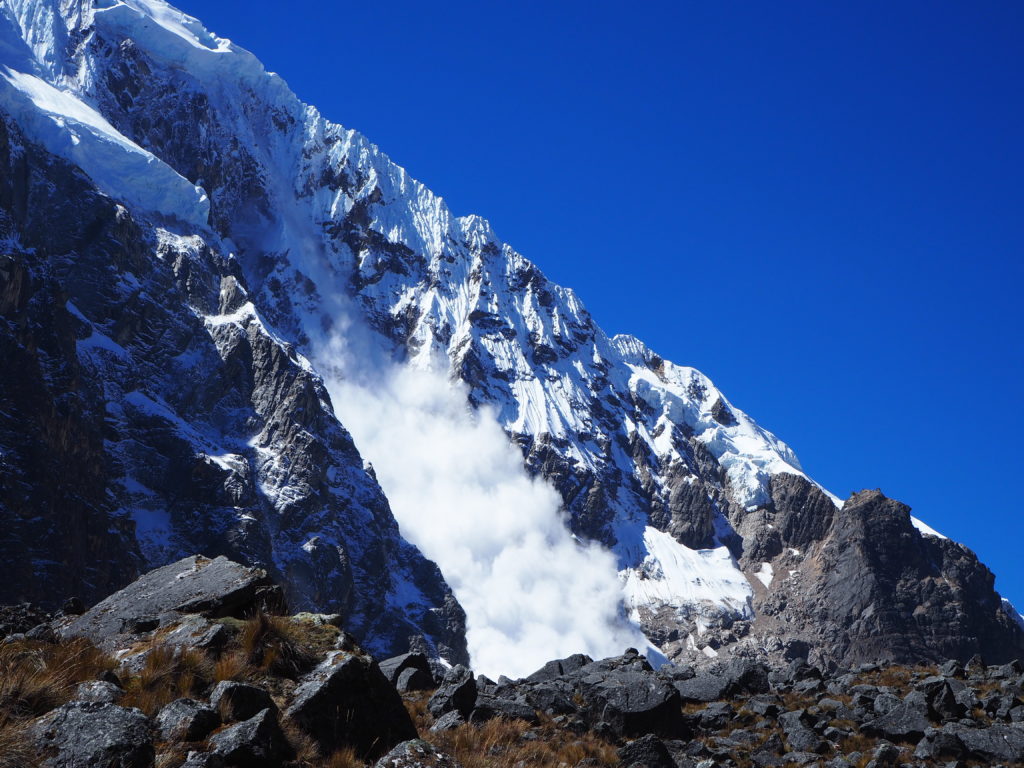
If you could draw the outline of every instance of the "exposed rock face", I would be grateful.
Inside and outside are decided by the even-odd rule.
[[[764,538],[755,537],[753,553],[743,558],[773,560],[776,576],[754,606],[760,617],[753,625],[751,637],[740,645],[762,644],[767,634],[777,643],[799,643],[822,662],[850,665],[881,659],[904,662],[953,658],[965,660],[978,653],[991,662],[1002,662],[1022,655],[1024,639],[1019,627],[1006,614],[993,587],[994,577],[967,548],[947,539],[921,535],[912,524],[908,507],[873,490],[853,495],[840,510],[830,510],[828,497],[803,478],[783,475],[773,479],[773,505],[768,515],[778,542],[766,547]]]
[[[121,206],[99,194],[84,175],[26,140],[9,118],[0,122],[0,235],[6,245],[0,266],[0,347],[7,362],[0,371],[0,534],[5,542],[0,560],[8,577],[0,587],[0,602],[26,598],[53,605],[71,593],[94,601],[130,581],[141,570],[199,550],[263,566],[285,585],[291,605],[337,611],[365,644],[384,653],[407,650],[410,636],[424,636],[437,653],[465,661],[464,617],[436,567],[402,539],[382,493],[335,417],[323,386],[301,358],[269,331],[245,296],[236,263],[192,236],[177,235],[135,218]],[[391,596],[397,589],[410,601],[400,604]]]

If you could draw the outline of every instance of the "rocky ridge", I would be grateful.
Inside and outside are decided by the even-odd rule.
[[[601,661],[582,655],[551,661],[526,678],[490,680],[463,666],[444,668],[417,651],[377,662],[356,646],[337,615],[270,615],[264,610],[273,591],[262,573],[223,561],[197,570],[160,568],[80,615],[62,615],[0,640],[0,765],[36,768],[90,765],[96,768],[251,768],[374,765],[378,768],[547,766],[680,768],[818,766],[830,768],[1024,765],[1024,666],[1018,661],[988,666],[979,658],[918,667],[871,663],[831,671],[808,664],[805,657],[777,665],[737,658],[700,665],[669,664],[656,671],[635,649]],[[163,601],[158,583],[173,593]],[[80,635],[96,639],[106,654]]]

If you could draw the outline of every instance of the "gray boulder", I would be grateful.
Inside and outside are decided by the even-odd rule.
[[[48,768],[151,768],[155,755],[150,721],[138,710],[125,708],[109,703],[72,702],[56,709],[34,721],[29,730],[29,735],[34,741],[43,766]]]
[[[97,680],[84,682],[78,685],[74,697],[76,701],[94,703],[116,703],[123,696],[124,692],[120,687],[108,681]]]
[[[656,736],[649,734],[630,742],[619,748],[618,753],[621,768],[675,768],[676,764],[664,743]]]
[[[203,752],[193,751],[188,753],[186,761],[179,768],[225,768],[225,762],[222,756],[211,752]]]
[[[276,768],[285,760],[293,757],[293,751],[278,722],[274,711],[265,709],[252,718],[228,727],[210,737],[208,743],[214,754],[222,758],[226,765],[241,768]]]
[[[433,723],[430,729],[433,732],[440,732],[452,730],[466,724],[466,720],[459,711],[453,710],[443,715]]]
[[[163,707],[156,717],[155,722],[163,740],[191,742],[203,740],[215,729],[221,725],[221,719],[217,710],[191,699],[183,698],[174,701]]]
[[[957,736],[945,728],[929,728],[917,745],[914,754],[916,758],[924,760],[936,760],[940,758],[959,758],[966,755],[966,748]]]
[[[222,681],[216,685],[210,695],[210,706],[220,711],[228,722],[248,720],[266,708],[276,712],[277,708],[269,693],[260,687],[235,681]]]
[[[387,659],[379,663],[381,671],[388,680],[397,687],[401,674],[409,670],[418,671],[422,674],[417,676],[414,682],[418,683],[426,681],[425,687],[408,690],[425,690],[435,687],[428,658],[422,653],[412,652]]]
[[[974,728],[956,724],[948,724],[942,729],[957,737],[972,757],[991,763],[996,762],[1004,762],[1012,764],[1024,764],[1024,726],[1017,724],[1004,725],[995,724],[985,728]]]
[[[352,747],[363,758],[375,758],[400,742],[417,737],[416,729],[397,692],[371,658],[336,650],[325,661],[303,678],[296,690],[286,714],[300,728],[318,742],[322,751],[327,755],[340,747]]]
[[[725,697],[731,682],[726,676],[713,674],[702,670],[692,678],[684,680],[675,680],[674,687],[684,701],[707,702],[717,701]]]
[[[499,717],[524,720],[532,724],[539,724],[539,719],[534,709],[524,702],[487,694],[478,694],[474,707],[469,720],[473,723],[483,722]]]
[[[861,726],[861,730],[870,735],[881,736],[896,741],[919,741],[931,726],[929,720],[917,708],[902,702],[900,705],[883,715],[867,722]]]
[[[533,683],[554,680],[574,673],[593,662],[592,658],[584,654],[575,654],[564,659],[549,661],[540,669],[525,678],[527,682]]]
[[[412,739],[399,744],[376,762],[374,768],[461,768],[460,764],[449,755],[436,749],[433,745],[420,739]]]
[[[638,672],[627,668],[613,673],[593,683],[582,685],[580,692],[584,701],[583,712],[592,725],[603,721],[616,737],[640,736],[651,733],[667,738],[682,738],[689,734],[682,716],[680,695],[674,687],[650,672]]]
[[[229,616],[240,616],[281,601],[280,592],[262,569],[245,567],[222,556],[212,559],[195,555],[151,571],[123,589],[111,595],[61,628],[63,637],[85,637],[102,647],[121,634],[136,635],[179,621],[185,614],[198,614],[210,618]]]
[[[428,702],[428,709],[434,717],[438,718],[450,711],[458,711],[463,717],[468,718],[475,705],[477,694],[477,689],[472,671],[461,665],[457,665],[447,672],[440,686]]]
[[[406,692],[430,690],[436,687],[435,682],[431,673],[420,669],[408,668],[400,672],[394,684],[396,688],[399,692]]]

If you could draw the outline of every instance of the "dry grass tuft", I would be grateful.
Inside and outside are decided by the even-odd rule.
[[[556,726],[550,717],[542,716],[540,726],[532,727],[525,721],[496,718],[479,725],[463,725],[450,731],[435,733],[428,731],[432,720],[425,712],[426,696],[405,703],[420,730],[421,736],[439,749],[450,754],[466,768],[514,768],[519,765],[534,768],[558,768],[562,766],[574,766],[584,760],[593,760],[599,766],[614,766],[618,764],[617,750],[614,746],[591,733],[579,734],[568,734]]]
[[[72,696],[79,683],[95,679],[103,672],[113,668],[115,662],[85,640],[75,639],[59,644],[52,644],[29,641],[15,642],[0,646],[0,716],[14,720],[39,716],[67,702]]]
[[[39,764],[32,742],[25,733],[27,725],[0,715],[0,768],[36,768]]]
[[[204,652],[194,649],[177,649],[162,645],[156,645],[149,650],[143,667],[138,674],[124,681],[125,695],[120,703],[125,706],[138,708],[148,716],[153,716],[165,705],[179,698],[197,698],[208,689],[213,680],[214,664]]]
[[[245,681],[249,679],[251,670],[243,654],[237,651],[223,654],[215,663],[213,669],[213,679],[215,683],[225,681]]]
[[[355,750],[348,748],[336,750],[321,764],[324,768],[363,768],[367,764],[359,758]]]
[[[246,664],[268,674],[295,679],[316,665],[317,655],[306,640],[302,628],[285,617],[270,616],[260,613],[245,622],[237,639],[239,649]]]

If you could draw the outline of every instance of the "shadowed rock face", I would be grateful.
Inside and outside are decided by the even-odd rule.
[[[72,593],[94,603],[142,571],[199,551],[261,566],[283,584],[290,606],[339,613],[366,647],[384,655],[408,650],[410,637],[423,636],[432,650],[454,660],[466,660],[463,614],[435,565],[402,539],[382,491],[367,471],[347,431],[338,423],[323,385],[303,361],[268,329],[250,303],[236,264],[193,236],[171,235],[153,222],[138,219],[93,188],[86,176],[27,141],[10,121],[0,120],[0,304],[0,521],[1,603],[30,600],[54,607]]]
[[[912,524],[909,507],[876,491],[864,491],[850,497],[838,511],[822,492],[803,478],[783,475],[773,479],[773,544],[766,547],[766,537],[752,537],[752,557],[775,561],[775,572],[789,573],[789,577],[775,578],[766,593],[755,601],[755,610],[762,616],[753,627],[770,627],[785,639],[803,641],[820,661],[848,665],[881,659],[902,662],[955,658],[964,661],[977,653],[995,664],[1024,655],[1024,634],[1003,609],[991,573],[968,548],[949,540],[921,534]],[[798,560],[788,548],[803,549]]]
[[[847,648],[838,640],[836,648],[848,662],[880,658],[902,661],[955,658],[965,660],[977,652],[993,664],[1021,656],[1024,642],[1020,629],[1007,617],[994,590],[994,577],[969,549],[950,540],[921,535],[910,522],[909,507],[874,491],[864,491],[848,499],[841,512],[842,524],[834,526],[822,549],[822,576],[817,606],[843,627]]]

